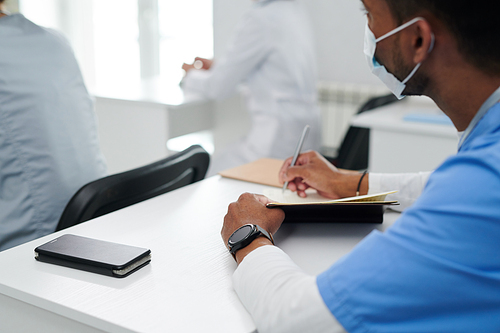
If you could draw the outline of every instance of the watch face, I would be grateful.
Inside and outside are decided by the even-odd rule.
[[[253,229],[254,228],[250,225],[245,225],[233,233],[229,240],[227,241],[231,244],[235,244],[239,242],[247,237],[252,233]]]

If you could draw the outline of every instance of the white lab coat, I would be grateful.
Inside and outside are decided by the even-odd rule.
[[[264,157],[285,159],[293,154],[305,124],[312,126],[304,145],[303,150],[320,148],[320,112],[316,102],[316,61],[313,38],[308,21],[300,5],[294,0],[261,0],[256,2],[248,13],[243,17],[225,57],[214,63],[210,70],[191,70],[184,79],[183,88],[189,91],[194,91],[212,99],[222,99],[228,97],[235,92],[240,83],[245,83],[247,90],[247,106],[252,122],[248,135],[231,146],[221,153],[217,153],[212,160],[210,174]]]

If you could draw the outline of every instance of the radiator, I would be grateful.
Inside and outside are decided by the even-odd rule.
[[[333,82],[320,82],[318,85],[318,102],[322,116],[322,153],[327,156],[337,156],[337,151],[348,128],[352,118],[363,104],[373,97],[388,94],[389,92],[385,87],[377,86],[353,84]]]

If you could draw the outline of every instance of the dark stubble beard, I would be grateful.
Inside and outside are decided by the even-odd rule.
[[[429,81],[428,77],[420,73],[421,71],[420,67],[410,80],[406,83],[406,87],[402,94],[408,96],[419,96],[424,95],[429,85]],[[414,65],[410,65],[405,64],[401,51],[399,38],[395,41],[395,45],[394,52],[392,58],[394,66],[394,71],[393,75],[397,78],[402,82],[414,69]]]

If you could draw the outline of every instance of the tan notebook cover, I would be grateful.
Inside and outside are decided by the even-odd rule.
[[[279,181],[278,174],[284,161],[283,160],[268,158],[263,158],[253,162],[229,169],[223,171],[218,174],[224,177],[234,179],[281,188],[283,186]]]

